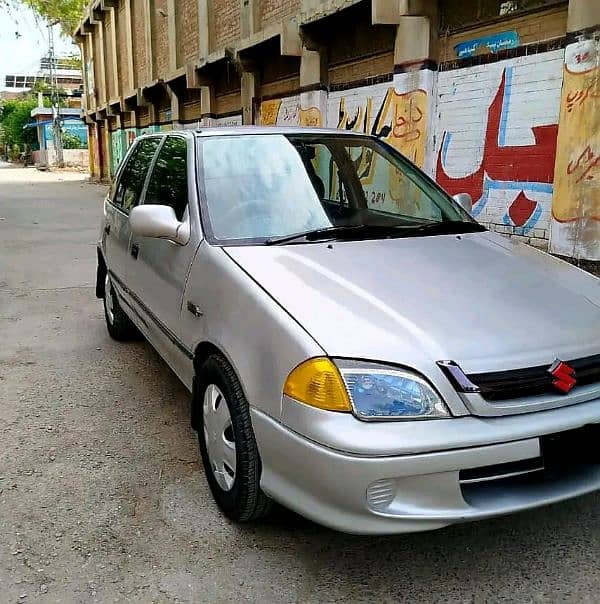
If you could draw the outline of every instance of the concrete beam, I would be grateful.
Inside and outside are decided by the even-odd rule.
[[[567,32],[573,32],[596,26],[600,29],[600,2],[597,0],[570,0],[568,9]]]
[[[428,59],[433,55],[433,50],[431,41],[432,33],[431,23],[429,18],[424,16],[405,16],[400,19],[400,22],[397,27],[394,54],[394,63],[398,65],[409,62]]]
[[[372,0],[371,7],[371,16],[372,24],[390,24],[395,25],[399,24],[400,18],[405,15],[409,14],[409,0]]]

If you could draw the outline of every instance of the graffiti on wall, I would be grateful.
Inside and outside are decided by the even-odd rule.
[[[328,125],[346,130],[368,133],[384,139],[420,167],[424,166],[428,117],[428,98],[427,91],[420,89],[399,93],[396,88],[385,85],[376,85],[346,92],[329,94]]]
[[[262,101],[259,106],[257,124],[267,126],[291,126],[320,127],[324,125],[322,107],[325,103],[326,93],[320,90],[304,92],[293,96]]]
[[[552,207],[552,224],[551,249],[556,252],[600,261],[600,102],[600,36],[570,44],[565,51],[564,80],[560,119],[559,144],[555,170],[556,189]]]
[[[259,108],[259,115],[258,124],[265,126],[297,126],[300,122],[300,98],[298,94],[294,96],[269,100],[261,102]]]
[[[438,111],[444,118],[444,128],[440,129],[435,176],[438,183],[450,194],[469,193],[474,201],[473,213],[485,222],[512,227],[517,234],[526,234],[534,228],[543,229],[547,228],[553,191],[554,169],[557,141],[560,82],[553,74],[559,66],[556,60],[546,61],[542,62],[554,89],[536,90],[536,84],[541,78],[540,74],[527,71],[526,65],[501,64],[498,84],[494,87],[491,102],[480,98],[476,74],[479,67],[450,72],[457,79],[446,88],[441,87]],[[529,63],[534,57],[524,57]],[[480,87],[485,89],[485,80]]]

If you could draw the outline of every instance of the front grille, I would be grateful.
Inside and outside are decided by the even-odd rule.
[[[544,365],[535,367],[496,372],[473,374],[468,375],[469,380],[480,388],[481,396],[488,400],[503,400],[547,394],[559,394],[553,385],[554,377],[547,372],[550,365]],[[580,359],[565,361],[575,369],[575,375],[577,382],[574,391],[576,391],[578,386],[600,382],[600,354]]]

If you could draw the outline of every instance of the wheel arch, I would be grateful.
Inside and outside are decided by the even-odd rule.
[[[198,430],[198,421],[200,410],[198,403],[199,399],[198,395],[199,389],[201,385],[197,377],[200,369],[205,361],[213,354],[217,354],[226,359],[234,371],[236,370],[228,356],[223,350],[213,343],[208,341],[199,342],[194,350],[193,360],[194,372],[192,388],[191,423],[191,427],[196,431]]]

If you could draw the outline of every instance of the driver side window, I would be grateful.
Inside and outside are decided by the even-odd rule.
[[[149,138],[139,142],[124,167],[115,191],[112,201],[113,204],[127,214],[139,203],[141,195],[147,175],[149,166],[160,143],[161,138]]]
[[[144,204],[166,205],[173,208],[178,220],[182,222],[188,203],[187,162],[187,142],[185,138],[174,136],[168,136],[159,153],[147,187]]]

